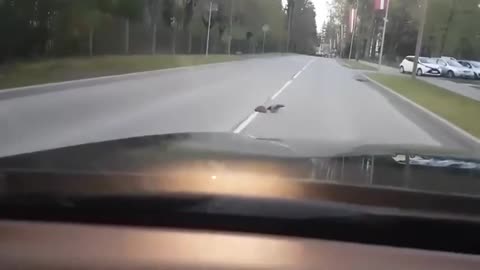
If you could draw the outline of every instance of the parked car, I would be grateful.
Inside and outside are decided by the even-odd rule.
[[[476,61],[464,60],[459,60],[458,62],[464,66],[470,69],[474,72],[474,75],[475,79],[480,79],[480,62]]]
[[[474,72],[470,69],[464,66],[457,61],[455,60],[450,60],[447,58],[443,58],[443,57],[436,60],[437,63],[440,67],[442,75],[444,75],[449,78],[461,77],[462,78],[474,78]]]
[[[437,65],[435,60],[430,58],[424,57],[420,57],[418,61],[417,70],[415,71],[418,77],[419,76],[427,75],[434,76],[441,76],[441,71],[439,66]],[[409,72],[413,72],[414,60],[414,56],[408,56],[401,62],[400,67],[400,72],[402,73]]]
[[[447,56],[442,56],[439,58],[446,60],[450,60],[457,61],[457,59],[453,57]]]

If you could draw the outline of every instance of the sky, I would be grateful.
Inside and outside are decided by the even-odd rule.
[[[316,16],[317,32],[319,32],[320,31],[323,24],[328,18],[328,4],[329,0],[311,0],[313,3],[315,7],[316,12]]]
[[[322,26],[325,21],[327,20],[328,16],[328,7],[329,0],[311,0],[315,7],[316,12],[316,16],[317,32],[320,32]],[[282,0],[283,4],[286,5],[287,0]]]

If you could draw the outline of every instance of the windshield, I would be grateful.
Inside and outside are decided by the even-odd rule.
[[[451,60],[452,61],[447,61],[450,66],[459,67],[463,67],[461,64],[455,61]]]
[[[30,169],[37,164],[42,170],[79,169],[76,163],[91,165],[80,169],[104,172],[106,164],[122,161],[126,150],[132,158],[115,168],[121,174],[154,172],[167,159],[201,158],[206,160],[223,153],[270,157],[303,158],[309,167],[316,158],[335,158],[334,162],[318,161],[318,170],[301,175],[305,179],[316,173],[316,180],[341,179],[340,157],[363,156],[354,165],[369,171],[378,158],[390,162],[388,166],[402,166],[406,164],[391,158],[404,153],[435,158],[415,160],[433,169],[444,163],[462,172],[452,175],[442,169],[443,181],[452,180],[447,184],[426,184],[424,190],[445,193],[468,193],[467,186],[458,187],[462,173],[475,178],[480,156],[480,74],[474,69],[467,69],[452,59],[480,61],[480,0],[436,0],[423,4],[425,0],[108,0],[0,0],[0,159],[25,154],[15,168]],[[68,152],[61,151],[24,164],[34,153],[94,143],[113,142],[122,146],[112,150],[96,144],[110,155],[95,163],[101,151]],[[424,183],[420,182],[400,185],[414,192]],[[214,136],[199,142],[191,135],[201,133]],[[179,147],[170,140],[187,140],[189,148]],[[252,175],[257,168],[249,163],[243,169]],[[133,161],[149,165],[139,166],[144,171],[131,169]],[[139,138],[132,143],[141,147],[132,152],[129,138]],[[392,177],[400,179],[403,172],[391,171]],[[270,172],[282,172],[290,166],[284,165]],[[228,134],[233,140],[218,137],[213,134]],[[354,184],[356,175],[343,176]],[[383,181],[374,178],[374,186]],[[192,160],[192,172],[197,165]]]
[[[476,62],[469,62],[472,66],[476,68],[480,68],[480,63]]]
[[[436,63],[436,60],[434,59],[427,58],[421,57],[420,59],[419,57],[419,62],[422,63],[428,63],[432,64]]]

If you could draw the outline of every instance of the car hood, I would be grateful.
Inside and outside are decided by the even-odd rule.
[[[229,133],[183,133],[140,137],[86,144],[0,158],[0,179],[12,179],[12,186],[45,190],[45,185],[32,180],[21,186],[15,177],[8,178],[17,173],[61,173],[84,175],[142,175],[164,177],[176,179],[185,178],[214,179],[212,178],[235,179],[247,178],[264,179],[269,178],[327,180],[345,184],[363,184],[412,189],[420,189],[425,191],[470,194],[480,194],[480,162],[473,153],[460,150],[447,149],[422,145],[389,145],[323,142],[300,140],[282,140],[271,138],[259,138]]]

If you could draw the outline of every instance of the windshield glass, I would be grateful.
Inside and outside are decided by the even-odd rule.
[[[461,64],[456,61],[450,60],[452,61],[447,61],[449,65],[456,67],[463,67]]]
[[[462,186],[459,179],[476,177],[480,158],[480,74],[474,69],[467,69],[452,59],[480,61],[480,0],[430,0],[426,6],[423,0],[71,0],[0,0],[0,165],[0,182],[7,168],[108,172],[148,174],[169,161],[176,162],[187,158],[211,160],[224,154],[253,156],[299,158],[318,167],[291,179],[342,180],[349,183],[403,183],[382,186],[400,186],[413,192],[422,187],[422,181],[406,183],[402,170],[391,170],[392,182],[369,176],[372,168],[380,168],[379,159],[393,167],[413,164],[394,157],[408,153],[426,159],[415,158],[416,164],[428,164],[429,171],[441,168],[442,184],[429,182],[421,189],[444,193],[480,193],[475,184]],[[34,153],[85,145],[99,143],[94,150],[77,152],[61,151],[31,160]],[[340,157],[362,157],[351,163],[363,169],[364,174],[342,174]],[[255,160],[243,169],[242,175],[256,175]],[[269,173],[283,172],[290,166],[283,164]],[[27,154],[13,163],[2,159]],[[199,141],[193,134],[210,135]],[[113,141],[122,147],[105,147]],[[227,134],[235,138],[218,137],[214,134]],[[416,106],[405,105],[404,98]],[[192,173],[197,163],[191,162]],[[215,168],[224,166],[213,162]],[[415,63],[416,56],[422,64]]]
[[[476,62],[469,62],[472,66],[476,68],[480,68],[480,63]]]
[[[427,58],[421,57],[420,59],[419,57],[419,62],[422,63],[429,63],[431,64],[436,63],[436,60],[434,59]]]

